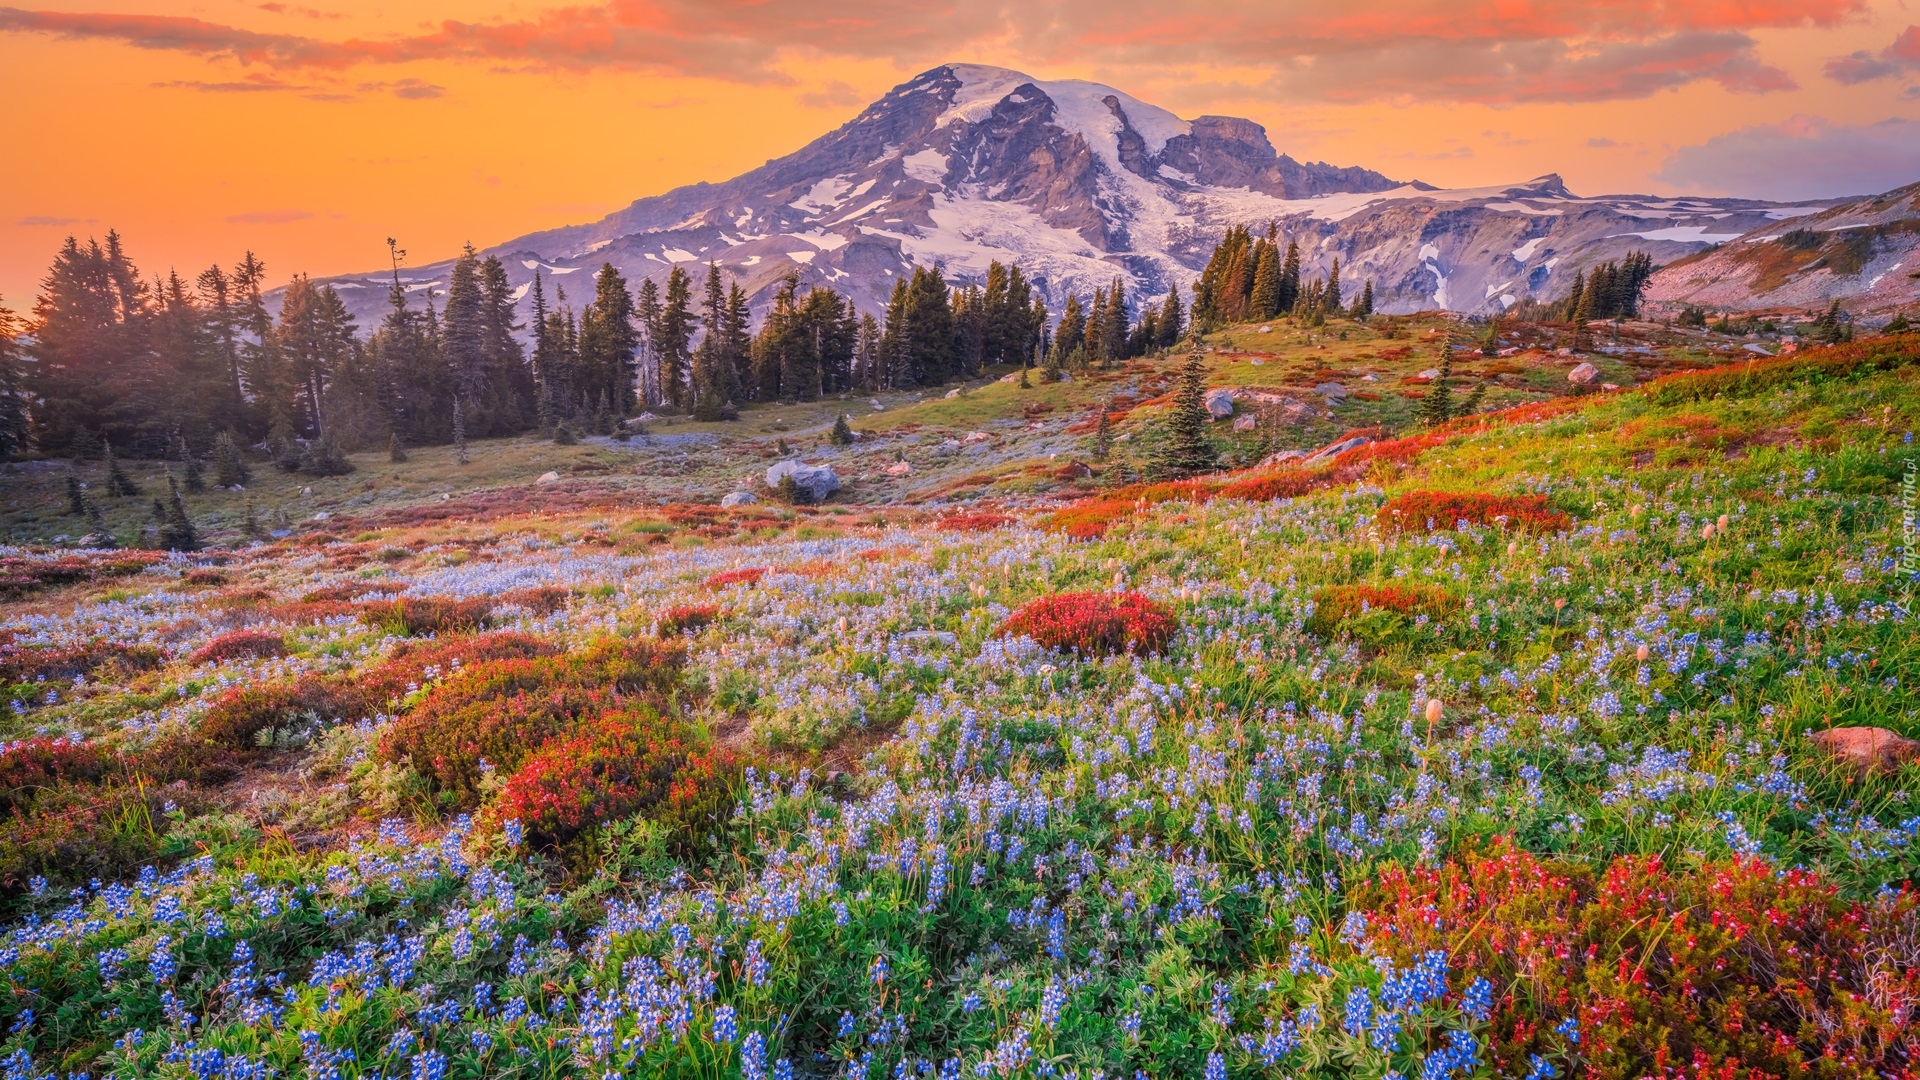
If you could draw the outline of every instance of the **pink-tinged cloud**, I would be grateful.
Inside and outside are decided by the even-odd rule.
[[[1818,116],[1798,115],[1782,123],[1745,128],[1711,138],[1702,144],[1680,148],[1667,158],[1657,178],[1695,191],[1780,199],[1802,199],[1875,194],[1920,181],[1920,121],[1895,119],[1859,126],[1838,125]]]
[[[1910,25],[1891,44],[1876,55],[1865,50],[1856,51],[1846,56],[1829,59],[1823,71],[1830,78],[1845,85],[1854,85],[1880,79],[1896,77],[1920,70],[1920,26]]]
[[[1217,62],[1281,66],[1277,84],[1296,85],[1287,73],[1332,63],[1313,84],[1336,87],[1314,96],[1354,101],[1417,92],[1432,98],[1489,102],[1591,100],[1639,96],[1706,79],[1740,93],[1790,88],[1787,74],[1756,59],[1747,30],[1833,24],[1863,9],[1864,0],[1482,0],[1220,0],[1204,9],[1170,14],[1162,0],[1067,0],[1050,4],[1007,0],[848,0],[833,5],[773,4],[763,0],[610,0],[546,10],[531,18],[479,23],[446,18],[424,33],[374,40],[331,41],[291,34],[265,34],[182,17],[46,12],[0,7],[0,30],[110,40],[278,69],[321,68],[456,59],[535,70],[641,70],[765,84],[791,81],[773,68],[783,54],[889,59],[930,65],[963,56],[975,44],[1013,45],[1017,59],[1034,63]],[[823,104],[845,97],[828,88],[815,93]]]
[[[90,223],[95,220],[90,218],[84,219],[80,218],[38,215],[29,215],[16,220],[14,224],[20,227],[68,227],[79,224]]]

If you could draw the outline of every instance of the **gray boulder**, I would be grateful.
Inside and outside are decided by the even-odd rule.
[[[1324,460],[1371,442],[1369,438],[1357,436],[1329,444],[1303,459],[1303,463],[1309,464]]]
[[[1591,385],[1599,379],[1599,371],[1597,367],[1590,363],[1583,362],[1569,371],[1568,376],[1569,382],[1578,385]]]
[[[1315,392],[1330,402],[1336,402],[1345,399],[1349,394],[1348,389],[1341,383],[1329,381],[1319,384],[1314,387]]]
[[[831,467],[820,465],[810,465],[791,460],[779,462],[766,471],[766,483],[771,488],[778,489],[789,475],[797,488],[815,502],[824,501],[840,488],[840,479]]]
[[[760,499],[751,492],[743,491],[734,491],[724,496],[721,500],[719,505],[723,508],[731,508],[746,505],[754,505],[760,503]]]
[[[1233,390],[1226,388],[1217,388],[1207,392],[1204,399],[1204,404],[1212,419],[1216,421],[1230,418],[1234,412]]]

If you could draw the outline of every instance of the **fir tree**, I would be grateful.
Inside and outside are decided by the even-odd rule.
[[[1573,332],[1572,347],[1576,350],[1583,350],[1588,347],[1588,324],[1594,317],[1594,307],[1597,300],[1596,289],[1589,287],[1579,290],[1572,314],[1572,328]],[[1576,288],[1579,288],[1579,282],[1576,278]]]
[[[1156,348],[1166,350],[1178,343],[1185,328],[1185,317],[1176,283],[1170,286],[1168,295],[1162,307],[1156,329],[1157,333]]]
[[[1150,452],[1148,470],[1156,479],[1176,479],[1207,471],[1214,466],[1216,453],[1206,432],[1210,417],[1205,402],[1207,372],[1198,336],[1180,373],[1180,385],[1170,412],[1163,424],[1158,440]]]
[[[201,460],[189,453],[185,465],[185,488],[190,493],[199,494],[204,492],[206,487],[204,467]]]
[[[1475,413],[1481,408],[1488,386],[1485,380],[1476,382],[1455,412],[1455,415],[1465,416]]]
[[[1102,399],[1098,405],[1099,413],[1094,434],[1092,454],[1096,461],[1106,461],[1110,455],[1113,443],[1113,438],[1110,419],[1111,399]]]
[[[1430,426],[1444,423],[1454,414],[1449,383],[1451,375],[1451,347],[1449,343],[1442,346],[1446,351],[1440,363],[1438,376],[1434,379],[1428,392],[1422,400],[1418,412],[1419,421]]]
[[[214,452],[214,482],[219,487],[230,488],[246,484],[250,479],[250,472],[243,459],[232,433],[223,430],[216,438]]]
[[[111,442],[106,442],[104,446],[104,461],[106,473],[106,485],[108,494],[118,496],[137,496],[141,494],[141,489],[123,470],[113,450]]]
[[[452,432],[456,463],[462,465],[469,464],[469,455],[465,424],[464,411],[458,397],[454,402],[452,416]]]
[[[564,421],[556,426],[552,442],[557,445],[567,446],[574,445],[578,442],[578,437],[572,426],[571,422]]]
[[[405,463],[408,458],[399,434],[395,431],[389,434],[388,446],[389,462],[395,464]]]
[[[86,501],[84,495],[84,487],[76,474],[69,472],[66,478],[66,491],[68,506],[67,512],[73,516],[84,516],[86,511]]]
[[[838,415],[828,437],[829,444],[836,446],[850,446],[855,441],[853,433],[848,422],[847,414],[843,412]]]
[[[169,470],[167,476],[169,492],[168,502],[161,508],[160,521],[160,544],[164,549],[176,551],[191,551],[199,549],[199,542],[197,532],[186,510],[179,486]]]
[[[1281,267],[1277,312],[1292,311],[1299,302],[1301,295],[1301,260],[1297,243],[1290,240]]]
[[[1271,319],[1279,310],[1280,280],[1282,271],[1281,256],[1275,245],[1270,240],[1260,242],[1257,246],[1257,258],[1250,301],[1249,319],[1257,320]]]
[[[1351,309],[1351,314],[1354,319],[1359,320],[1370,318],[1373,313],[1374,299],[1373,283],[1370,278],[1364,285],[1362,293]]]
[[[344,475],[355,471],[355,467],[330,435],[324,434],[308,444],[301,457],[300,470],[315,476],[331,476]]]
[[[107,524],[97,502],[91,499],[85,499],[83,505],[83,511],[88,523],[89,532],[86,539],[90,542],[90,546],[110,549],[118,546],[117,541]]]
[[[245,497],[244,506],[244,515],[242,530],[247,537],[257,539],[262,535],[262,529],[258,518],[254,501],[250,493]]]
[[[1321,307],[1328,315],[1339,315],[1343,309],[1343,301],[1342,290],[1339,278],[1339,260],[1335,257],[1321,297]]]
[[[30,446],[27,379],[18,338],[25,332],[25,326],[11,310],[0,305],[0,458],[16,457],[26,452]]]
[[[102,454],[103,441],[93,429],[82,423],[75,428],[69,447],[71,459],[76,462],[97,460]]]

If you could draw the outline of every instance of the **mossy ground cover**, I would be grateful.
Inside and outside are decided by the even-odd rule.
[[[33,739],[34,791],[7,805],[5,1053],[14,1073],[262,1079],[266,1076],[1229,1076],[1905,1076],[1915,1068],[1917,766],[1864,775],[1831,759],[1808,734],[1861,723],[1920,737],[1920,653],[1901,567],[1901,477],[1920,452],[1920,342],[1908,338],[1459,420],[1297,494],[1265,470],[1130,501],[1095,540],[1073,539],[1036,514],[942,528],[942,516],[766,512],[700,537],[717,520],[648,506],[403,524],[59,580],[9,605],[9,747]],[[607,679],[541,713],[544,744],[489,762],[449,724],[431,733],[467,764],[456,792],[386,737],[492,675],[461,672],[501,632],[539,639],[562,674],[606,655],[686,649],[641,692]],[[423,667],[345,715],[285,715],[230,752],[224,781],[181,765],[217,702],[238,690],[397,672],[410,655]],[[1158,651],[1044,649],[1008,622],[1034,600],[1092,591],[1172,618]],[[403,597],[486,602],[483,624],[424,636],[361,611]],[[160,649],[159,662],[33,677],[33,657],[98,641]],[[91,870],[40,857],[75,814],[113,838]],[[279,648],[207,648],[236,632],[276,635]],[[501,806],[539,806],[540,829],[502,814]]]

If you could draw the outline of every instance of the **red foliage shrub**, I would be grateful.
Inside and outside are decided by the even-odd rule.
[[[196,665],[227,662],[234,659],[279,657],[286,655],[285,641],[278,633],[266,631],[236,631],[218,637],[192,654],[190,661]]]
[[[1061,509],[1049,515],[1045,522],[1046,527],[1061,532],[1074,540],[1089,540],[1101,538],[1113,524],[1130,516],[1135,510],[1134,502],[1111,498],[1102,498],[1083,501]]]
[[[111,768],[114,759],[94,743],[72,742],[62,738],[37,737],[6,745],[0,751],[0,812],[18,812],[32,803],[40,791],[60,783],[95,782]]]
[[[43,680],[70,680],[77,675],[85,675],[110,665],[122,672],[130,673],[151,670],[164,662],[165,657],[158,648],[147,645],[133,645],[97,640],[73,646],[0,645],[0,684],[33,682]]]
[[[720,588],[734,584],[755,584],[771,570],[767,567],[748,567],[715,573],[705,580],[704,585],[709,588]]]
[[[538,639],[513,632],[399,646],[385,661],[358,675],[310,676],[293,681],[230,689],[214,702],[202,719],[198,730],[202,738],[216,746],[242,750],[250,748],[259,732],[305,719],[354,720],[383,711],[427,677],[428,669],[448,670],[512,658],[529,658],[551,653],[554,647]]]
[[[493,611],[494,601],[488,598],[457,599],[442,597],[397,597],[390,600],[368,602],[359,606],[360,618],[370,625],[410,636],[451,631],[471,631],[481,628]]]
[[[131,575],[166,560],[167,556],[160,552],[115,552],[99,555],[62,554],[55,556],[36,554],[19,555],[0,558],[0,596],[14,597],[27,594],[40,588]]]
[[[710,624],[718,617],[720,608],[716,605],[680,605],[668,609],[659,619],[656,630],[657,635],[664,638],[700,628]]]
[[[1572,522],[1568,515],[1548,508],[1545,496],[1533,495],[1509,496],[1466,493],[1415,491],[1398,496],[1383,505],[1378,515],[1378,522],[1387,529],[1401,531],[1435,531],[1452,530],[1460,520],[1482,525],[1497,525],[1532,532],[1556,532],[1571,528]]]
[[[534,614],[543,616],[565,608],[571,596],[570,590],[553,586],[540,586],[510,590],[501,594],[499,600],[502,604],[522,607]]]
[[[508,780],[492,812],[496,821],[518,819],[536,844],[562,847],[592,825],[641,813],[666,823],[675,847],[688,852],[705,848],[707,837],[724,827],[733,807],[733,795],[743,772],[740,758],[725,749],[706,746],[689,726],[664,719],[650,709],[629,709],[600,716],[572,737],[554,740],[535,752]]]
[[[1350,902],[1371,917],[1374,949],[1406,965],[1430,949],[1445,950],[1463,981],[1483,975],[1497,988],[1489,1037],[1495,1072],[1517,1075],[1534,1054],[1578,1053],[1583,1075],[1609,1080],[1654,1076],[1839,1077],[1911,1076],[1920,1038],[1908,1020],[1920,1002],[1920,963],[1911,944],[1920,898],[1910,890],[1872,901],[1846,902],[1810,872],[1777,870],[1760,859],[1742,858],[1674,872],[1657,856],[1619,858],[1597,879],[1583,865],[1550,862],[1500,842],[1484,853],[1470,852],[1438,868],[1388,869],[1355,886]],[[1577,1022],[1581,1040],[1573,1048],[1554,1029],[1567,1017]]]
[[[943,531],[964,532],[982,532],[1013,523],[1016,519],[1009,515],[987,512],[973,512],[950,515],[938,520],[937,527]]]
[[[1664,376],[1645,386],[1645,394],[1659,404],[1670,405],[1722,396],[1751,396],[1784,384],[1804,380],[1848,377],[1920,363],[1920,342],[1905,334],[1867,339],[1862,342],[1809,350],[1794,354],[1743,361],[1709,369]]]
[[[1177,628],[1176,620],[1165,608],[1139,593],[1072,592],[1039,598],[1022,606],[1003,623],[998,634],[1028,636],[1047,648],[1096,656],[1128,652],[1147,654],[1163,651]]]
[[[1440,617],[1459,608],[1459,599],[1438,588],[1401,585],[1379,586],[1359,584],[1326,587],[1315,595],[1315,612],[1308,624],[1309,629],[1324,635],[1333,632],[1343,621],[1371,610],[1390,610],[1410,617],[1420,614]]]
[[[607,639],[577,653],[533,659],[500,660],[473,665],[436,683],[410,712],[390,724],[380,737],[379,754],[389,761],[407,760],[467,804],[478,798],[483,762],[509,772],[544,742],[570,732],[580,718],[620,707],[624,698],[637,696],[640,703],[661,704],[679,676],[685,651],[652,639]]]
[[[1222,485],[1217,493],[1219,497],[1248,501],[1269,501],[1279,499],[1300,497],[1327,485],[1331,469],[1294,469],[1252,474],[1228,482]]]

